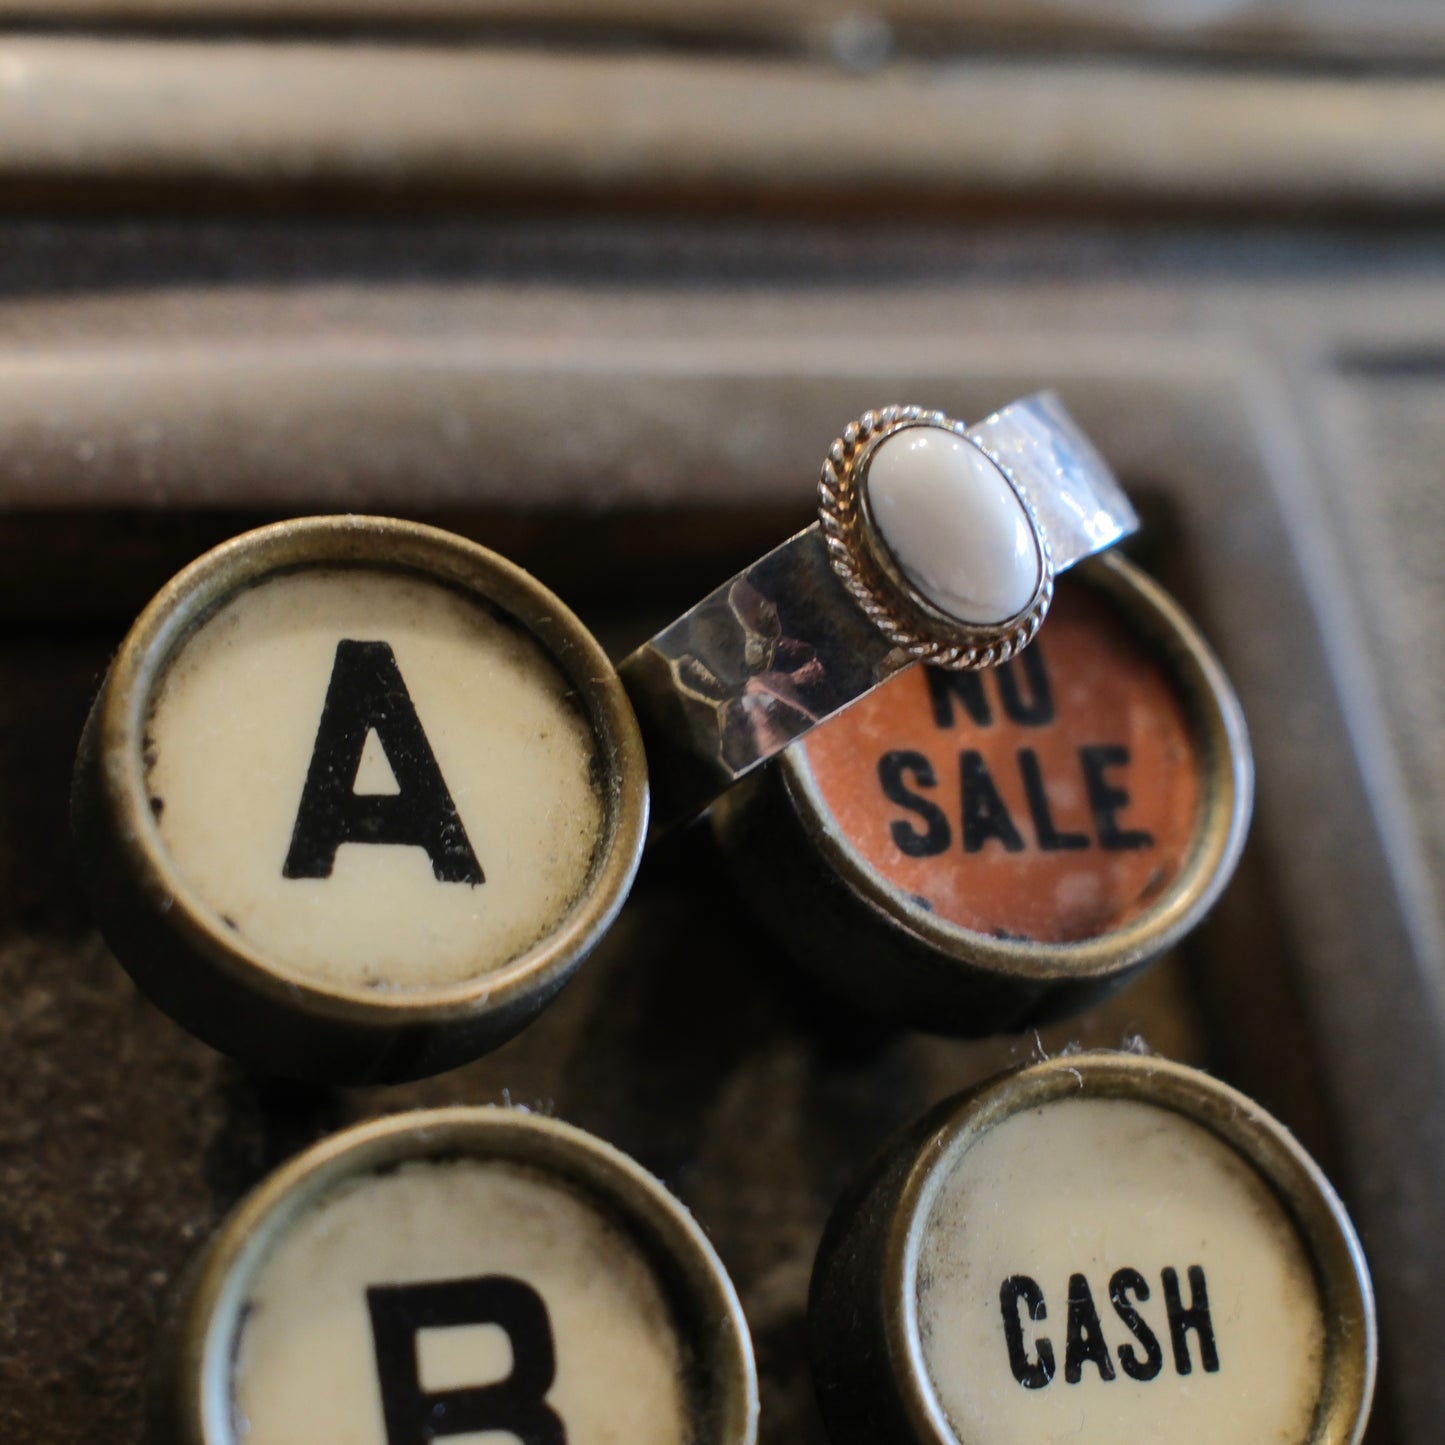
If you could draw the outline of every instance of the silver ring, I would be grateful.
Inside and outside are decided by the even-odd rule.
[[[900,670],[919,661],[957,669],[993,666],[1025,647],[1045,618],[1056,574],[1137,530],[1138,518],[1111,471],[1053,394],[1046,391],[1011,404],[972,426],[918,406],[892,406],[865,413],[832,444],[822,467],[819,520],[721,586],[627,658],[618,668],[641,725],[648,759],[654,834],[689,820],[745,774]],[[1020,560],[989,596],[959,605],[950,569],[976,541],[966,509],[947,511],[949,500],[988,493],[975,518],[997,528],[1014,508]],[[981,479],[943,492],[930,481],[911,490],[896,484],[899,466],[890,459],[887,497],[871,494],[872,469],[883,447],[905,432],[955,453],[949,466]],[[941,543],[930,537],[932,519],[942,520]]]

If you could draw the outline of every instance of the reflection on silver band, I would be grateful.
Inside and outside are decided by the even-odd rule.
[[[619,670],[641,724],[648,759],[654,834],[691,819],[735,781],[824,720],[914,661],[869,620],[833,570],[819,525],[812,525],[724,584],[626,659]],[[1011,404],[967,430],[967,435],[1002,465],[1032,506],[1058,572],[1121,539],[1137,528],[1137,516],[1109,469],[1052,393],[1042,393]]]
[[[1011,404],[967,429],[967,435],[1001,463],[1028,497],[1048,540],[1055,572],[1063,571],[1086,557],[1111,546],[1137,529],[1139,519],[1110,469],[1052,392],[1042,392]]]

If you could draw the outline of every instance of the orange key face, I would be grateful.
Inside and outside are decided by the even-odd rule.
[[[1046,628],[1022,654],[988,673],[950,673],[930,668],[909,669],[809,736],[802,745],[819,797],[860,859],[890,885],[922,903],[937,917],[981,934],[1050,943],[1072,942],[1114,931],[1142,913],[1181,872],[1197,833],[1202,792],[1200,759],[1178,688],[1160,660],[1103,595],[1086,588],[1061,585]]]

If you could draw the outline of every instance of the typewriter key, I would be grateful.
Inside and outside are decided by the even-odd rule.
[[[103,932],[143,990],[195,1034],[262,1069],[338,1082],[414,1077],[455,1065],[510,1037],[558,990],[617,912],[634,875],[646,824],[646,774],[636,722],[615,673],[593,638],[561,603],[528,575],[485,549],[423,525],[369,518],[315,518],[259,529],[212,551],[178,575],[146,609],[120,648],[90,717],[77,765],[72,816],[86,881]]]
[[[396,1116],[352,1129],[321,1143],[274,1174],[238,1207],[190,1271],[159,1342],[152,1436],[157,1445],[314,1445],[319,1439],[357,1445],[413,1445],[454,1436],[556,1445],[625,1440],[632,1445],[748,1445],[755,1439],[756,1384],[748,1332],[730,1281],[696,1223],[656,1180],[611,1146],[570,1126],[507,1109],[452,1108]]]
[[[1239,1093],[1190,1068],[1132,1054],[1088,1053],[1061,1057],[998,1078],[931,1111],[870,1173],[829,1222],[816,1264],[808,1309],[818,1398],[835,1445],[1033,1445],[1168,1441],[1172,1445],[1347,1445],[1363,1435],[1373,1386],[1376,1336],[1370,1280],[1353,1229],[1327,1181],[1287,1131]]]
[[[915,668],[892,679],[785,753],[779,765],[725,796],[713,810],[713,825],[747,898],[796,958],[835,991],[876,1016],[937,1032],[974,1035],[1023,1027],[1084,1008],[1176,942],[1208,910],[1231,875],[1245,836],[1252,798],[1252,769],[1243,718],[1220,667],[1179,607],[1129,562],[1106,553],[1060,579],[1048,625],[1025,651],[986,674]]]

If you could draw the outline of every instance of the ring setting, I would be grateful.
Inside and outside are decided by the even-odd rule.
[[[914,659],[952,670],[979,670],[1005,661],[1029,643],[1041,625],[1054,595],[1054,566],[1047,535],[1026,491],[1000,456],[969,434],[964,422],[917,406],[895,405],[864,413],[833,442],[823,464],[819,487],[819,523],[832,567],[855,603],[891,642]]]

